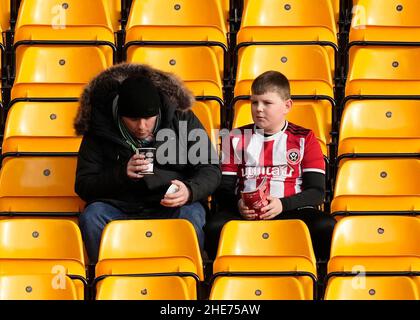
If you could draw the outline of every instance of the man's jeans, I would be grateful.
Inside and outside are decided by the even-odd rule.
[[[102,233],[103,230],[108,223],[114,220],[120,220],[141,219],[141,216],[137,215],[127,215],[117,208],[106,203],[100,202],[94,202],[86,207],[84,211],[80,216],[79,223],[85,245],[89,258],[91,264],[96,263],[98,259],[99,249]],[[198,202],[194,202],[194,203],[181,207],[179,213],[176,217],[157,215],[155,219],[174,218],[184,219],[191,222],[196,230],[197,236],[201,251],[204,251],[204,234],[203,227],[205,223],[206,212],[203,206]],[[150,215],[146,218],[149,219]]]

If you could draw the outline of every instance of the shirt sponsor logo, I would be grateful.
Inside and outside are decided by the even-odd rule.
[[[293,176],[294,169],[289,165],[281,165],[279,166],[254,167],[243,167],[241,170],[242,176],[247,179],[252,179],[257,178],[260,176],[266,176],[271,177],[275,179],[279,179],[284,180],[285,178],[289,178]]]

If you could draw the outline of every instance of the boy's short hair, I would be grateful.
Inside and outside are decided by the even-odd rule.
[[[282,99],[287,100],[291,98],[290,89],[290,84],[287,78],[282,73],[275,71],[267,71],[260,75],[253,81],[251,89],[252,94],[259,95],[265,94],[269,91],[274,91],[278,93],[282,98]]]

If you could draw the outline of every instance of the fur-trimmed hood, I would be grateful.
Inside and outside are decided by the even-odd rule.
[[[118,93],[119,86],[126,78],[144,76],[148,77],[160,91],[164,104],[174,110],[186,111],[189,110],[194,102],[194,96],[185,86],[179,78],[175,75],[158,70],[146,65],[124,63],[109,68],[98,75],[86,86],[81,96],[79,109],[74,124],[77,134],[82,135],[86,133],[91,129],[98,129],[99,124],[102,130],[104,125],[112,125],[112,103],[115,97]]]

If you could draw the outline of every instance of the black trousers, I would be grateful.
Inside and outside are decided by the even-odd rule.
[[[318,261],[327,261],[329,258],[332,236],[336,220],[330,215],[318,210],[311,208],[303,208],[296,210],[282,213],[275,218],[276,220],[299,219],[303,221],[308,227],[310,233],[315,255]],[[205,227],[206,239],[206,250],[210,259],[214,259],[216,255],[221,231],[225,223],[232,220],[243,220],[237,211],[236,215],[234,213],[222,210],[210,218]]]

